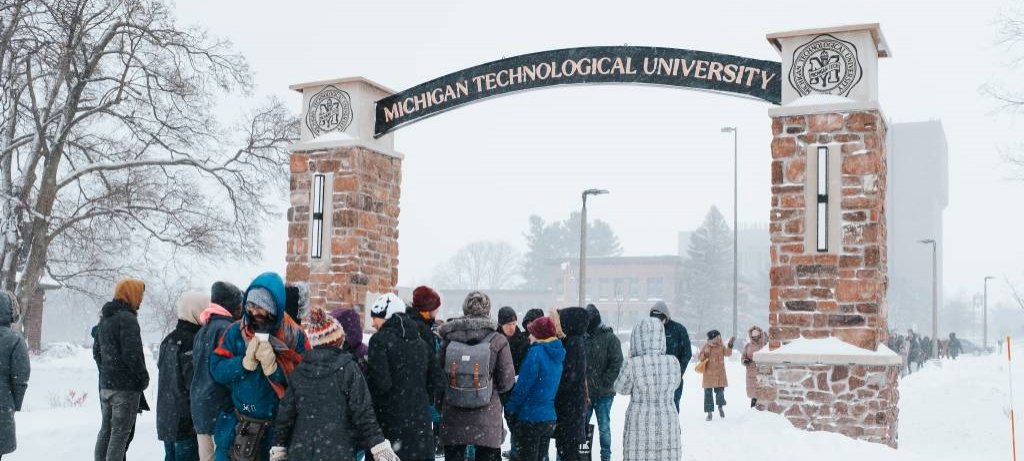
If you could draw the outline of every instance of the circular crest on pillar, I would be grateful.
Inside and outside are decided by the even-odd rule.
[[[863,74],[856,47],[853,43],[839,39],[829,34],[821,34],[795,49],[789,76],[792,86],[802,96],[813,94],[825,94],[847,96],[862,78]]]
[[[345,131],[353,120],[353,114],[350,97],[348,93],[329,84],[310,98],[306,116],[306,124],[314,138],[330,131]]]

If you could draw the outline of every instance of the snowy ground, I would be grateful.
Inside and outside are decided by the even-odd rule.
[[[964,358],[933,364],[901,381],[900,448],[895,450],[829,433],[808,433],[794,429],[781,416],[749,410],[743,387],[744,370],[737,361],[729,362],[727,371],[732,387],[727,389],[727,417],[708,423],[703,420],[702,394],[696,374],[688,381],[684,392],[681,419],[683,430],[685,460],[785,459],[791,461],[830,459],[838,461],[869,459],[876,460],[950,461],[1011,459],[1009,430],[1007,369],[1005,355]],[[8,457],[9,461],[46,459],[75,460],[91,459],[94,440],[99,421],[95,366],[88,350],[70,349],[62,353],[52,353],[35,358],[24,412],[17,414],[19,450]],[[156,440],[154,412],[145,412],[139,419],[137,434],[128,454],[129,459],[155,460],[163,457],[162,444]],[[620,397],[614,404],[613,429],[615,460],[622,445],[622,419],[629,401]],[[60,407],[71,390],[89,393],[81,407]],[[1014,365],[1016,396],[1024,395],[1024,364],[1018,360]],[[150,405],[155,408],[155,383],[147,394]],[[1024,358],[1024,348],[1015,348],[1015,354]],[[1018,397],[1017,412],[1024,409]],[[150,360],[153,383],[156,376]]]

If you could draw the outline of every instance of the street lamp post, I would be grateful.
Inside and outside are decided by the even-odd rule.
[[[987,319],[987,306],[988,292],[987,285],[988,281],[996,277],[990,276],[984,276],[984,290],[983,313],[983,350],[987,351],[988,324]]]
[[[938,300],[937,277],[937,247],[935,239],[918,240],[918,243],[926,244],[930,244],[932,248],[932,308],[933,312],[932,327],[932,357],[937,358],[938,324]]]
[[[732,133],[734,140],[734,189],[733,226],[734,230],[733,249],[733,298],[732,321],[732,335],[736,337],[738,329],[738,139],[738,127],[722,127],[721,133]]]
[[[582,307],[586,306],[585,299],[586,267],[587,231],[587,209],[586,205],[588,195],[602,195],[610,192],[602,189],[589,189],[582,192],[581,229],[580,255],[579,274],[579,306]]]

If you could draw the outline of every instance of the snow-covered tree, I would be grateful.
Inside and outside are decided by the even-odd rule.
[[[702,225],[691,235],[686,259],[683,266],[684,285],[682,294],[683,308],[687,318],[696,323],[697,336],[708,330],[715,329],[723,330],[731,325],[732,270],[732,231],[717,207],[712,206],[706,216]]]
[[[161,0],[16,0],[0,3],[0,254],[0,288],[15,290],[24,309],[37,308],[28,302],[44,274],[73,289],[109,295],[109,281],[125,275],[153,275],[154,261],[185,257],[250,258],[259,254],[260,225],[273,213],[268,201],[287,185],[287,146],[298,137],[296,119],[276,99],[255,105],[243,99],[252,89],[251,73],[244,59],[227,44],[200,29],[178,26],[169,5]],[[216,109],[230,97],[235,105],[251,106],[237,125],[222,124]]]

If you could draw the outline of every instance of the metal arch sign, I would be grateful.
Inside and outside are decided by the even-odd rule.
[[[548,86],[596,83],[630,83],[681,87],[720,92],[763,100],[778,105],[781,100],[781,63],[710,52],[657,47],[612,46],[572,48],[532,53],[498,60],[461,70],[432,80],[376,101],[375,137],[379,137],[399,127],[462,105],[495,96]]]

